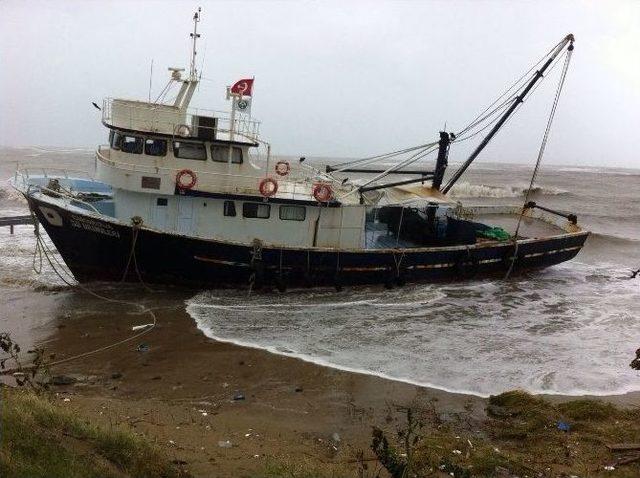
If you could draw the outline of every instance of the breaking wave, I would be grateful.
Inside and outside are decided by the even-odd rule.
[[[640,341],[640,293],[638,280],[631,279],[627,269],[613,264],[591,265],[574,261],[507,281],[489,280],[437,285],[414,285],[392,290],[371,287],[350,289],[342,292],[297,290],[280,295],[267,295],[212,291],[201,292],[186,302],[186,309],[200,329],[210,338],[265,350],[322,365],[445,390],[484,396],[518,388],[537,393],[553,393],[569,395],[600,395],[621,394],[640,389],[639,374],[628,366]],[[285,309],[287,314],[278,312],[278,307]]]
[[[524,185],[512,186],[498,186],[479,184],[473,184],[466,182],[462,182],[455,185],[451,190],[450,195],[455,198],[509,198],[524,197],[528,187]],[[536,186],[532,190],[533,194],[544,195],[560,195],[569,194],[568,191],[557,188]]]

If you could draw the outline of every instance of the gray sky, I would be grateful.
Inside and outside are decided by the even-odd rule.
[[[256,76],[253,115],[263,121],[262,132],[277,154],[353,157],[378,153],[433,140],[446,121],[450,130],[459,130],[568,32],[576,34],[576,47],[545,159],[547,163],[640,167],[640,1],[562,2],[482,1],[344,2],[202,2],[46,1],[0,0],[0,144],[7,146],[92,146],[104,142],[107,134],[91,101],[101,102],[103,96],[147,99],[150,61],[154,60],[153,91],[157,94],[168,78],[167,66],[188,66],[192,11],[202,5],[200,61],[204,60],[203,83],[191,105],[216,109],[229,108],[224,98],[224,87],[243,77]],[[558,68],[481,157],[484,161],[534,162],[556,84]],[[452,159],[462,159],[469,147],[453,148]]]

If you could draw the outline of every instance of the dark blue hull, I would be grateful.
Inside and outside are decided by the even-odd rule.
[[[506,274],[515,252],[514,272],[550,266],[572,259],[579,252],[588,236],[588,232],[570,233],[543,239],[519,241],[517,247],[511,242],[475,244],[470,246],[354,251],[335,251],[323,249],[282,248],[251,246],[189,237],[142,228],[136,231],[133,227],[76,213],[29,197],[32,208],[71,271],[78,281],[138,281],[135,265],[145,282],[197,286],[234,287],[263,286],[279,288],[309,286],[338,286],[350,284],[360,284],[449,281]],[[135,252],[135,262],[130,260],[132,248]]]

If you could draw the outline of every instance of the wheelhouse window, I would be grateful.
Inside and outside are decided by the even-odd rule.
[[[156,206],[167,206],[168,204],[168,199],[166,198],[157,198],[156,204],[158,205]]]
[[[235,201],[225,201],[224,204],[224,216],[235,217],[236,215]]]
[[[270,204],[252,203],[243,203],[243,217],[248,218],[255,218],[266,219],[270,217]]]
[[[220,162],[225,162],[225,163],[229,161],[229,146],[213,145],[212,143],[211,148],[211,156],[213,161]],[[242,148],[233,146],[231,149],[231,162],[235,164],[241,164],[243,161],[243,155]]]
[[[285,206],[283,205],[279,207],[279,219],[283,220],[304,221],[306,217],[306,208],[303,206]]]
[[[115,131],[111,131],[110,136],[110,145],[111,149],[115,150],[119,150],[122,148],[120,147],[121,143],[122,135],[119,133]]]
[[[145,155],[156,156],[165,156],[167,152],[167,144],[166,140],[151,138],[145,139],[144,149]]]
[[[207,156],[206,149],[204,143],[189,142],[179,141],[173,141],[173,150],[175,158],[198,160],[206,160]]]
[[[120,150],[126,153],[137,154],[142,154],[143,146],[143,139],[140,137],[126,135],[122,135],[120,142]]]

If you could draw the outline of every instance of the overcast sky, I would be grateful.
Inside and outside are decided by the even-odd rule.
[[[154,61],[153,92],[157,94],[168,78],[167,66],[188,66],[193,9],[203,7],[199,63],[203,62],[203,82],[191,105],[226,110],[225,86],[242,77],[256,76],[253,115],[262,121],[262,131],[276,154],[353,157],[378,153],[433,140],[446,121],[448,130],[459,130],[569,31],[576,35],[576,47],[545,159],[547,163],[640,167],[640,1],[568,2],[477,1],[201,2],[48,1],[0,0],[0,146],[94,146],[105,141],[107,134],[91,101],[100,103],[103,96],[147,99],[150,62]],[[556,84],[558,67],[481,158],[485,161],[533,162],[535,158]],[[468,147],[452,148],[452,159],[463,159]]]

